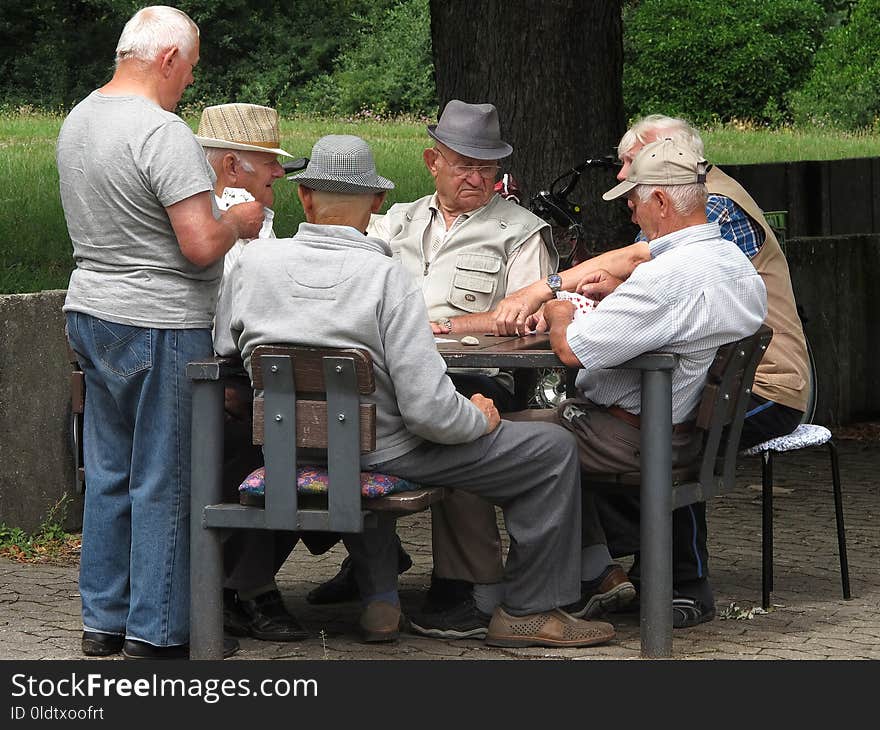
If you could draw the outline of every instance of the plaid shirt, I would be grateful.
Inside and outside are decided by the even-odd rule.
[[[709,194],[706,206],[706,213],[708,222],[717,222],[720,226],[722,238],[734,243],[751,259],[759,252],[764,242],[765,236],[763,229],[750,218],[741,207],[728,197],[716,194]],[[644,233],[640,231],[637,237],[636,241],[646,241]]]

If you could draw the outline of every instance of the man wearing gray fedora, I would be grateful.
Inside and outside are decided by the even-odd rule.
[[[373,215],[368,232],[388,242],[395,257],[420,284],[435,334],[468,334],[493,331],[492,309],[508,294],[555,271],[558,261],[547,222],[493,192],[500,161],[514,152],[511,145],[502,140],[498,112],[492,103],[473,104],[453,99],[445,107],[438,122],[426,128],[433,145],[423,151],[423,159],[435,182],[435,192],[411,203],[393,204],[384,216]],[[412,618],[414,629],[438,637],[484,637],[491,612],[500,599],[502,574],[501,545],[494,508],[486,501],[463,492],[456,492],[432,509],[433,574],[425,610]],[[519,410],[527,405],[515,396],[513,375],[510,371],[453,369],[449,373],[458,391],[466,396],[478,393],[491,397],[501,412]],[[326,603],[353,597],[355,590],[347,562],[338,575],[309,594],[310,602]],[[498,557],[487,571],[485,563],[474,562],[458,537],[462,530],[480,539],[482,551]]]
[[[493,401],[477,393],[469,398],[456,391],[426,323],[428,314],[420,286],[395,260],[387,242],[362,233],[394,184],[377,174],[369,146],[362,139],[348,135],[328,135],[315,143],[307,169],[293,178],[307,218],[293,239],[268,240],[246,247],[232,276],[232,307],[228,324],[218,325],[217,351],[222,355],[240,354],[247,369],[254,348],[262,344],[293,342],[316,347],[355,347],[367,350],[374,364],[376,391],[365,397],[377,407],[377,448],[362,456],[362,467],[417,483],[465,489],[502,508],[512,544],[506,564],[504,601],[493,612],[486,639],[492,645],[578,647],[606,642],[615,635],[610,624],[574,618],[559,607],[575,602],[580,594],[580,484],[574,437],[556,424],[502,422]],[[362,533],[344,535],[363,605],[359,628],[366,641],[392,641],[405,624],[397,592],[397,545],[394,517],[380,515],[377,526]]]

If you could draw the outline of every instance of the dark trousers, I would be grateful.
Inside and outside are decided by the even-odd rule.
[[[683,595],[688,595],[687,584],[704,579],[709,576],[708,565],[707,532],[705,503],[698,503],[673,510],[673,584]],[[616,557],[633,554],[638,555],[639,505],[637,497],[602,494],[596,496],[596,509],[605,532],[611,554]],[[790,433],[797,427],[803,414],[799,411],[752,394],[740,441],[740,449],[745,449],[772,438]],[[636,565],[633,577],[637,577],[638,569]]]

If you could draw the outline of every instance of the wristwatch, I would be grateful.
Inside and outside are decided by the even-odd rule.
[[[547,276],[546,282],[551,291],[554,295],[561,290],[562,286],[562,277],[558,274],[554,273]]]
[[[453,324],[450,318],[446,317],[437,319],[438,324],[448,330],[448,333],[451,333],[453,328]]]

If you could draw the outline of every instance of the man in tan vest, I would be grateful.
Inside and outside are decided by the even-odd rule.
[[[435,192],[416,201],[392,206],[384,216],[374,215],[367,232],[389,242],[394,257],[420,282],[435,334],[454,337],[491,331],[493,323],[492,309],[507,295],[556,270],[557,259],[548,224],[522,207],[493,192],[500,161],[513,153],[513,147],[501,139],[498,111],[492,104],[472,104],[452,99],[445,107],[437,124],[426,127],[433,144],[423,152],[423,159],[435,182]],[[499,602],[502,576],[501,549],[494,508],[487,502],[467,493],[457,492],[432,509],[434,571],[425,611],[410,617],[414,630],[438,637],[484,637],[493,607]],[[501,413],[526,407],[514,395],[513,375],[508,372],[458,369],[449,373],[459,392],[468,397],[476,393],[491,397]],[[356,597],[349,561],[336,577],[308,595],[311,602],[324,603]],[[458,543],[458,534],[474,535],[480,552],[494,556],[484,569],[470,561],[470,548]]]
[[[786,259],[760,208],[742,186],[719,169],[712,166],[705,180],[709,194],[706,206],[707,221],[720,223],[722,237],[735,243],[747,255],[762,278],[767,291],[768,309],[765,323],[773,329],[773,339],[756,373],[751,401],[742,432],[741,449],[793,431],[801,421],[809,396],[809,363],[804,334],[796,306]],[[714,603],[708,581],[705,504],[698,504],[673,511],[674,582],[677,599],[692,599],[690,608],[675,613],[675,627],[688,627],[714,617]],[[596,257],[561,273],[561,288],[598,299],[611,291],[622,280],[626,280],[638,264],[651,259],[647,242],[640,233],[638,242]],[[702,157],[704,144],[698,132],[684,120],[654,114],[637,122],[622,137],[617,151],[623,164],[617,179],[624,180],[637,153],[647,144],[667,137]],[[495,329],[503,334],[525,327],[526,312],[533,312],[554,296],[543,281],[537,281],[506,299],[495,309]],[[627,498],[608,499],[603,495],[596,500],[613,556],[637,553],[638,545],[615,543],[615,535],[629,533],[638,516],[638,504]],[[637,568],[629,574],[634,581],[639,577]]]

